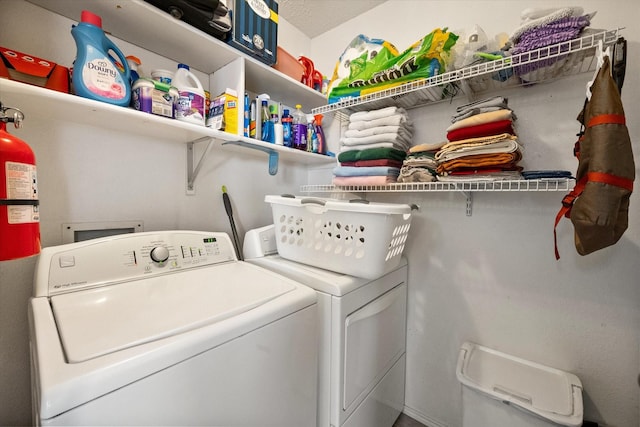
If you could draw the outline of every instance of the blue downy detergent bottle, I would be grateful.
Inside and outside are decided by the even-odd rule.
[[[114,43],[107,38],[102,28],[102,21],[100,17],[84,9],[81,14],[81,22],[76,25],[72,26],[71,33],[76,43],[77,53],[72,76],[73,89],[76,95],[121,106],[129,106],[131,94],[130,77],[130,70],[126,58]],[[111,52],[115,53],[118,59],[111,56]],[[122,67],[123,71],[118,67]]]

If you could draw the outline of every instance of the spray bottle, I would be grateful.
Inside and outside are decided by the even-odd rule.
[[[325,155],[327,151],[325,135],[322,127],[322,123],[323,115],[321,114],[315,114],[314,117],[314,126],[317,139],[317,149],[315,152]]]
[[[102,29],[102,18],[84,9],[81,13],[81,22],[76,25],[72,26],[71,33],[76,43],[77,53],[73,68],[72,83],[75,94],[87,98],[122,106],[129,106],[131,94],[130,77],[130,70],[126,58],[114,43],[107,37]],[[116,65],[116,61],[123,67],[121,71]],[[111,52],[115,53],[118,59],[112,57]]]

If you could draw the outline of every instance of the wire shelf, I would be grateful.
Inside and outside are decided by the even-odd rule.
[[[395,183],[386,185],[364,186],[307,185],[301,186],[301,192],[308,193],[358,192],[439,192],[461,191],[466,192],[543,192],[568,191],[573,188],[575,181],[571,179],[537,179],[527,180],[520,180],[479,181],[447,182],[443,181],[412,183]]]
[[[342,115],[357,111],[378,109],[393,105],[407,109],[448,100],[457,95],[465,94],[473,98],[479,94],[517,86],[528,85],[584,73],[595,69],[596,61],[596,48],[601,40],[605,48],[614,44],[618,38],[622,28],[611,30],[603,30],[568,41],[506,57],[497,60],[473,65],[428,78],[409,82],[398,86],[359,97],[347,98],[335,103],[312,109],[313,114],[337,113]]]

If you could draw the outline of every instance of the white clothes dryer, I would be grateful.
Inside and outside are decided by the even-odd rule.
[[[257,266],[237,260],[230,238],[224,233],[183,231],[126,234],[43,249],[36,267],[34,296],[29,304],[34,422],[43,425],[176,425],[239,426],[314,426],[316,422],[317,380],[317,316],[316,293],[307,287]]]
[[[249,231],[244,239],[244,254],[245,260],[293,279],[316,290],[318,297],[319,332],[318,405],[318,427],[391,427],[404,407],[405,379],[407,282],[407,264],[404,258],[397,268],[381,277],[373,280],[354,277],[284,259],[277,252],[274,229],[272,225]]]

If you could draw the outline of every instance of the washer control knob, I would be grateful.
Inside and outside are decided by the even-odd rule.
[[[151,260],[157,263],[164,263],[169,257],[169,251],[167,247],[161,246],[157,246],[150,251],[150,256]]]

